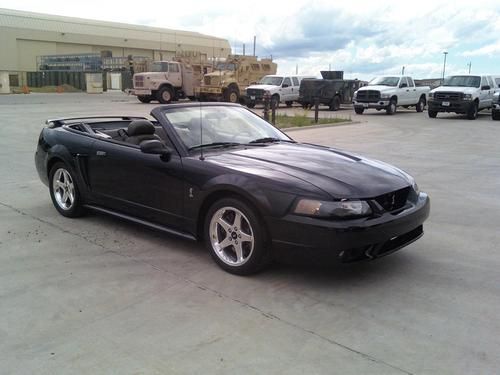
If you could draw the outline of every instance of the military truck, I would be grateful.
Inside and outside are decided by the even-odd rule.
[[[158,100],[161,104],[166,104],[179,99],[184,98],[194,99],[195,95],[195,88],[199,86],[204,74],[212,70],[212,64],[207,61],[200,58],[199,61],[182,57],[176,57],[170,61],[156,61],[152,63],[150,71],[133,75],[133,90],[129,90],[129,93],[137,96],[142,103],[148,103],[154,100]]]
[[[277,64],[270,59],[258,59],[254,56],[235,55],[231,55],[223,62],[219,62],[212,73],[205,74],[200,86],[195,91],[197,97],[202,101],[206,101],[211,100],[237,103],[242,100],[242,94],[248,86],[259,81],[263,76],[268,75],[275,74],[277,69]]]
[[[343,71],[321,71],[322,79],[303,79],[300,85],[298,102],[305,108],[311,108],[314,104],[317,97],[320,104],[327,105],[332,112],[340,109],[341,104],[350,104],[352,100],[355,91],[367,83],[359,80],[343,80]]]

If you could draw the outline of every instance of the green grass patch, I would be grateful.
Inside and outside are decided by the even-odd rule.
[[[327,124],[333,124],[347,122],[351,121],[351,116],[346,117],[330,116],[326,118],[319,118],[317,124],[314,120],[314,117],[308,117],[309,111],[304,111],[304,113],[298,114],[297,113],[292,116],[285,114],[276,114],[276,122],[275,126],[278,128],[303,127],[316,125]]]

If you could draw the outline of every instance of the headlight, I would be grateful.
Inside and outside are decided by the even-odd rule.
[[[419,193],[420,195],[420,192],[418,184],[414,181],[413,182],[412,187],[418,197]]]
[[[464,94],[463,97],[464,100],[472,100],[472,94]]]
[[[389,99],[391,96],[391,94],[383,93],[381,93],[380,97],[383,99]]]
[[[353,95],[353,99],[356,99],[357,97],[357,92],[359,91],[355,91]]]
[[[370,215],[373,212],[367,202],[358,200],[328,201],[320,201],[308,199],[300,199],[295,206],[294,211],[295,214],[315,217],[326,218],[332,217],[341,218],[350,218],[361,217]]]
[[[434,97],[434,93],[430,92],[429,95],[428,93],[429,99],[433,99]]]

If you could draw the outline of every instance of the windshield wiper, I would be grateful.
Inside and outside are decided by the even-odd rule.
[[[265,138],[261,138],[250,141],[249,144],[264,143],[287,142],[290,143],[295,143],[295,141],[282,139],[277,138],[273,137],[263,137]]]
[[[197,149],[204,148],[224,147],[237,146],[241,144],[242,143],[232,142],[212,142],[214,143],[201,144],[193,146],[188,149],[189,151]]]

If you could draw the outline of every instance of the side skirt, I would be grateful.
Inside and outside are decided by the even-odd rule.
[[[177,236],[190,240],[197,241],[196,237],[188,233],[183,232],[172,229],[165,226],[154,223],[131,216],[121,213],[117,212],[97,206],[87,204],[83,207],[102,213],[110,215],[129,221],[143,225],[153,229],[168,233]]]

